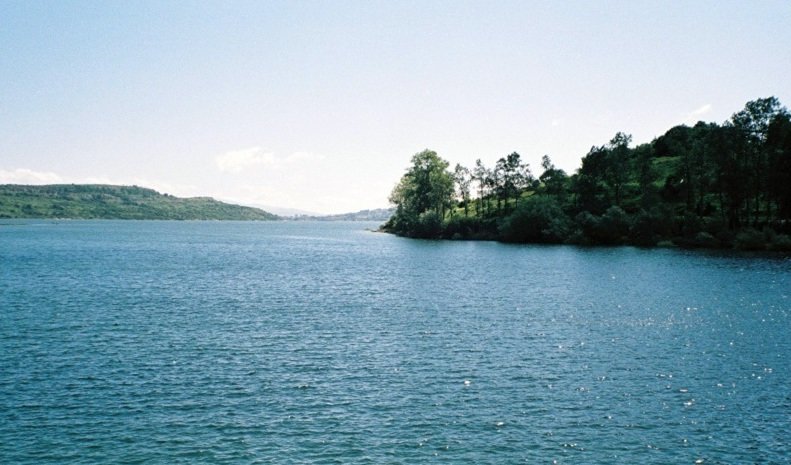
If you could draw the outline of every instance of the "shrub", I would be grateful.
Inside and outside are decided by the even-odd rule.
[[[619,206],[611,206],[601,217],[597,217],[586,211],[578,214],[575,220],[584,235],[594,243],[607,244],[620,244],[627,240],[632,223],[628,215]]]
[[[708,232],[702,231],[695,236],[694,243],[695,247],[714,248],[720,247],[720,241]]]
[[[570,221],[554,198],[543,196],[534,196],[527,199],[510,215],[504,219],[499,229],[501,237],[504,241],[513,242],[558,243],[563,241],[568,237],[570,230]]]
[[[746,228],[737,233],[735,237],[735,247],[742,250],[762,250],[766,248],[766,241],[765,234],[752,228]]]
[[[788,235],[782,234],[777,234],[773,239],[773,240],[769,246],[771,250],[786,251],[791,251],[791,239]]]
[[[661,218],[651,213],[641,210],[634,219],[631,226],[630,235],[631,242],[637,245],[644,246],[652,246],[656,245],[660,238],[659,230],[661,229]]]
[[[433,211],[429,210],[424,212],[419,215],[409,235],[419,238],[436,238],[440,237],[442,230],[442,219],[440,215]]]
[[[444,229],[444,236],[453,239],[462,239],[475,237],[480,229],[480,222],[477,218],[460,216],[455,216],[446,222]]]

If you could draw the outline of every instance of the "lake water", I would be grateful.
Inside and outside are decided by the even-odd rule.
[[[366,231],[376,223],[228,222],[5,221],[0,227],[0,463],[28,464],[65,463],[372,463],[414,464],[423,463],[635,463],[678,464],[791,463],[791,260],[781,257],[655,249],[507,245],[487,242],[445,242],[412,240]]]

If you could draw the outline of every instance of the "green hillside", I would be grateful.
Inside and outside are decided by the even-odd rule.
[[[87,219],[192,220],[276,220],[277,216],[259,209],[224,203],[208,197],[180,198],[165,194],[161,194],[151,189],[134,186],[94,185],[0,185],[0,218],[54,218]]]

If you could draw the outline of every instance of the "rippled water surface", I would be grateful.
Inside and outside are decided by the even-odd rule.
[[[791,263],[786,258],[655,249],[516,246],[495,243],[416,241],[365,231],[375,223],[77,222],[6,221],[0,227],[0,463],[38,464],[47,463],[567,463],[787,463],[791,462]]]

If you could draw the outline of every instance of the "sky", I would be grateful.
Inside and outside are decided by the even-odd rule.
[[[734,1],[405,1],[68,1],[0,0],[0,184],[100,183],[140,185],[178,196],[207,196],[242,204],[298,209],[318,213],[339,213],[388,206],[388,195],[408,167],[412,155],[428,147],[451,163],[472,166],[478,157],[488,165],[516,150],[540,175],[540,158],[547,153],[556,165],[572,174],[590,147],[607,143],[619,130],[632,135],[634,144],[648,142],[675,125],[707,121],[723,122],[750,100],[776,95],[786,107],[791,103],[791,1]]]

